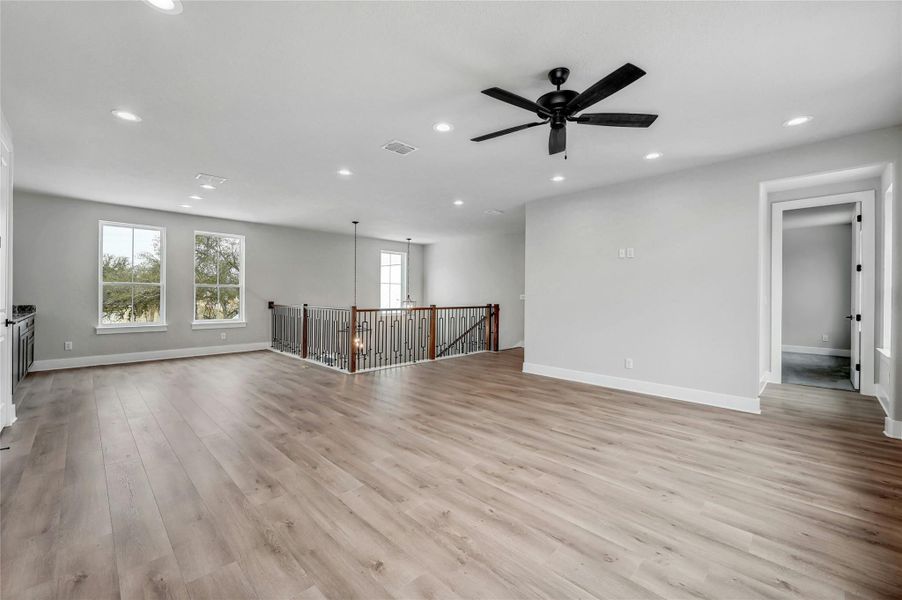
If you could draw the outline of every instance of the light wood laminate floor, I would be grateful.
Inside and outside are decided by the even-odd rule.
[[[350,377],[267,352],[31,374],[20,389],[19,422],[2,433],[2,536],[2,598],[556,598],[898,598],[902,592],[902,443],[882,436],[882,413],[876,401],[845,392],[771,385],[763,399],[763,415],[749,415],[521,374],[522,353],[509,350]]]

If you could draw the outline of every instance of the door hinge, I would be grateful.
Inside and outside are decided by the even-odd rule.
[[[861,370],[861,366],[860,363],[856,363],[855,367],[855,371],[858,372],[862,371]]]
[[[856,221],[860,223],[862,222],[862,215],[857,215],[856,217]]]
[[[859,272],[863,271],[862,270],[862,265],[860,264],[859,263],[856,267],[856,271]]]

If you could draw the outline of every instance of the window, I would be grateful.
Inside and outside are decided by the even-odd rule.
[[[98,332],[102,329],[158,329],[165,326],[165,229],[161,227],[116,223],[101,221],[99,225],[100,246],[99,267],[99,301]]]
[[[893,185],[889,185],[885,193],[883,216],[884,225],[883,242],[884,249],[883,266],[883,293],[882,348],[887,355],[891,355],[892,296],[893,276],[893,195]]]
[[[194,296],[195,313],[194,318],[195,325],[205,326],[214,326],[226,323],[239,326],[244,324],[244,236],[204,232],[195,232],[195,243],[194,266],[195,275]]]
[[[406,283],[405,278],[405,272],[406,254],[401,252],[381,251],[381,258],[380,308],[400,308],[402,300],[405,296]]]

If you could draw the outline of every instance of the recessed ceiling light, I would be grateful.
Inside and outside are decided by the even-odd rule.
[[[804,115],[792,118],[784,122],[783,125],[785,127],[792,127],[804,124],[809,122],[814,118],[810,116]]]
[[[433,129],[438,132],[449,132],[453,130],[453,126],[449,123],[445,122],[438,122],[433,125]]]
[[[552,177],[551,176],[551,181],[556,182],[560,182],[565,180],[565,177],[561,175],[556,175]]]
[[[193,205],[185,204],[180,204],[177,206],[184,208],[191,208],[192,206]]]
[[[216,187],[210,184],[202,184],[200,187],[204,189],[210,190],[214,190],[217,188]]]
[[[660,158],[663,154],[659,152],[650,152],[643,157],[647,160],[654,160]]]
[[[342,168],[337,171],[338,174],[344,176],[349,176],[353,173],[348,169],[346,168]]]
[[[453,204],[456,206],[462,206],[464,203],[464,201],[459,199],[455,200],[454,199]]]
[[[502,215],[504,211],[497,209],[490,209],[485,211],[485,214],[490,215]]]
[[[193,200],[200,200],[204,199],[200,196],[195,194],[194,195],[190,195],[189,198]]]
[[[158,11],[173,15],[182,13],[182,5],[180,0],[143,0],[148,4]]]
[[[114,116],[122,120],[132,122],[138,122],[142,121],[142,118],[132,112],[120,109],[115,109],[111,111]]]

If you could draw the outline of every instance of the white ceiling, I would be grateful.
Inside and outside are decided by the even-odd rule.
[[[62,195],[169,210],[191,201],[197,214],[347,232],[356,217],[365,235],[429,242],[463,234],[522,228],[525,201],[902,122],[902,3],[393,3],[185,2],[181,16],[164,15],[141,2],[4,2],[0,3],[2,107],[15,137],[17,186]],[[570,89],[581,90],[629,60],[649,75],[590,110],[659,113],[660,119],[648,130],[570,126],[568,159],[547,156],[547,130],[539,127],[477,145],[469,137],[534,120],[534,115],[479,94],[484,87],[499,86],[533,99],[551,89],[544,73],[557,65],[571,68]],[[229,177],[228,184],[197,202],[187,200],[199,171]],[[421,148],[404,158],[379,148],[396,138]],[[145,119],[137,125],[118,121],[109,114],[112,108],[128,108]],[[816,117],[809,125],[785,129],[780,123],[800,113]],[[431,126],[441,119],[454,124],[454,132],[438,135]],[[652,149],[665,153],[657,162],[641,159]],[[354,170],[346,180],[335,174],[340,166]],[[548,181],[557,172],[568,177],[562,184]],[[506,211],[501,217],[483,214],[494,207]]]

